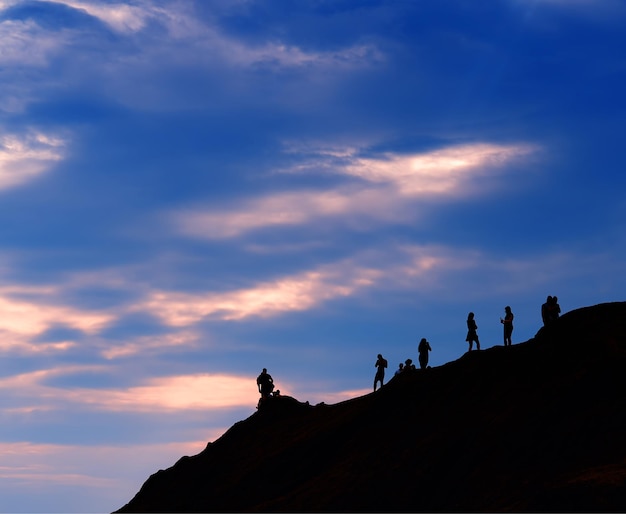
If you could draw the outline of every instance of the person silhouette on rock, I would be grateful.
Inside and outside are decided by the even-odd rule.
[[[469,350],[467,351],[472,351],[473,343],[475,340],[476,344],[476,349],[480,351],[480,346],[479,339],[476,332],[478,327],[474,318],[474,312],[469,312],[467,320],[467,326],[468,330],[466,340],[469,344]]]
[[[542,320],[545,327],[549,322],[550,320],[550,305],[552,304],[553,300],[552,296],[548,295],[547,298],[546,302],[541,306],[541,312]]]
[[[428,364],[429,356],[428,352],[432,350],[430,345],[426,338],[422,338],[418,346],[418,350],[419,358],[418,358],[421,369],[426,369]]]
[[[263,368],[262,372],[257,378],[257,384],[259,392],[261,395],[261,400],[267,399],[271,394],[274,388],[273,377],[268,373],[266,368]]]
[[[552,300],[548,306],[548,313],[549,321],[551,322],[556,320],[560,317],[561,309],[558,303],[558,299],[557,296],[552,296]]]
[[[501,323],[503,324],[504,332],[504,346],[511,346],[512,342],[511,343],[511,339],[513,328],[513,322],[514,316],[511,310],[511,306],[505,306],[505,318],[500,318]]]
[[[382,354],[378,354],[377,359],[375,366],[377,369],[374,381],[374,393],[377,388],[377,383],[380,382],[381,387],[383,386],[385,373],[385,368],[387,368],[388,364],[387,360],[383,358]]]

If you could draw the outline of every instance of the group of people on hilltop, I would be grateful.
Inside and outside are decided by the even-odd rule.
[[[560,317],[561,310],[556,296],[548,296],[546,301],[541,308],[541,313],[544,326]],[[273,379],[264,367],[262,372],[257,378],[258,389],[261,394],[260,402],[271,396],[278,396],[280,391],[274,392]],[[514,317],[510,306],[505,306],[505,316],[499,319],[503,326],[503,334],[504,346],[512,346],[513,321]],[[476,349],[480,351],[480,342],[477,333],[478,326],[473,312],[469,312],[467,319],[467,333],[466,340],[469,345],[468,351],[472,351],[474,341],[476,344]],[[379,383],[382,388],[384,384],[385,370],[388,366],[388,361],[379,353],[375,364],[376,372],[373,385],[374,393],[377,389]],[[432,349],[426,338],[422,338],[418,346],[418,358],[420,369],[428,369],[429,353]],[[395,376],[408,371],[417,369],[411,358],[400,364],[394,375]]]
[[[500,318],[500,321],[503,325],[504,332],[503,336],[504,346],[510,346],[512,343],[513,322],[514,316],[510,306],[505,306],[505,316]],[[474,312],[469,312],[467,320],[467,330],[468,328],[466,339],[469,345],[468,351],[472,351],[474,341],[476,344],[476,349],[480,351],[480,344],[477,332],[478,327],[476,322]]]
[[[420,365],[420,369],[428,369],[429,353],[432,349],[426,338],[422,338],[418,346],[418,360]],[[375,366],[377,370],[374,381],[374,393],[377,389],[378,382],[381,386],[384,384],[385,368],[387,368],[388,364],[387,360],[380,354],[378,354]],[[404,363],[401,362],[394,375],[395,376],[408,371],[417,369],[411,358],[407,358]]]
[[[559,318],[561,311],[557,296],[548,296],[546,301],[541,308],[541,313],[544,326]],[[514,315],[510,306],[505,306],[505,316],[500,318],[500,321],[503,326],[503,338],[504,346],[512,346],[512,336]],[[477,331],[478,327],[473,312],[469,312],[467,319],[467,331],[466,340],[469,345],[468,351],[472,351],[474,341],[476,344],[476,349],[480,351],[480,343]],[[428,352],[432,350],[427,340],[423,337],[418,348],[420,368],[425,369],[428,363]],[[374,391],[376,391],[378,382],[383,386],[384,374],[384,370],[387,366],[387,361],[379,354],[378,359],[375,365],[377,369],[374,385]],[[407,359],[404,363],[400,363],[394,377],[408,370],[416,369],[411,359]]]
[[[541,314],[544,326],[560,317],[561,309],[556,296],[548,296],[546,302],[541,307]],[[513,330],[513,321],[514,317],[510,306],[505,306],[505,318],[500,318],[504,331],[504,346],[511,346],[512,343],[511,338]],[[477,325],[474,316],[474,312],[469,312],[467,320],[467,326],[468,330],[466,340],[469,344],[469,351],[472,351],[473,342],[476,342],[476,348],[480,351],[480,345],[477,333]]]

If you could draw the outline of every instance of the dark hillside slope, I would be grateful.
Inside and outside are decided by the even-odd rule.
[[[392,380],[378,392],[334,405],[308,406],[288,397],[271,399],[261,411],[238,423],[198,455],[181,459],[170,469],[153,474],[121,512],[260,511],[360,512],[421,511],[626,511],[626,302],[598,305],[569,312],[526,343],[472,352],[444,366],[406,374]]]

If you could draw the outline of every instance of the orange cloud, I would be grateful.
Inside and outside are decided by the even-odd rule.
[[[101,410],[113,411],[152,412],[161,412],[165,410],[205,410],[219,408],[246,407],[255,408],[258,394],[254,377],[242,377],[219,374],[213,375],[200,374],[192,375],[164,377],[149,379],[142,385],[122,390],[95,390],[75,389],[65,393],[68,400],[93,406]]]
[[[100,330],[113,319],[113,315],[107,313],[87,311],[55,304],[48,297],[56,292],[56,288],[26,288],[18,286],[5,286],[0,288],[0,351],[22,351],[28,353],[43,353],[53,351],[66,351],[75,345],[74,341],[32,342],[31,338],[43,333],[51,327],[61,324],[84,332],[88,334],[94,334]],[[19,299],[13,296],[20,293],[37,298],[32,300]]]
[[[92,407],[97,410],[111,411],[160,412],[167,410],[201,410],[219,408],[248,407],[254,408],[258,395],[255,377],[218,374],[214,375],[203,374],[150,378],[139,385],[123,389],[92,389],[76,387],[64,388],[47,385],[46,381],[52,378],[90,371],[94,372],[108,369],[102,366],[68,366],[59,368],[42,370],[1,378],[0,387],[14,391],[14,400],[18,401],[22,412],[32,412],[42,410],[52,410],[62,405],[73,404]],[[14,407],[9,407],[8,411],[17,412]]]
[[[95,389],[80,387],[58,387],[50,384],[51,379],[86,372],[101,372],[109,368],[102,366],[67,366],[58,368],[46,369],[0,378],[0,388],[13,391],[11,404],[0,408],[0,413],[6,416],[27,414],[60,409],[71,410],[73,405],[81,410],[88,409],[110,412],[157,413],[169,411],[208,411],[216,409],[248,408],[253,413],[259,396],[254,376],[219,374],[194,374],[147,378],[132,387]],[[333,403],[365,394],[369,389],[330,392],[314,391],[300,391],[288,382],[280,380],[280,388],[282,395],[294,395],[314,403],[322,402]]]

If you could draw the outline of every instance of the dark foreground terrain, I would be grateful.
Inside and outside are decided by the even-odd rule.
[[[376,393],[333,405],[309,406],[289,397],[270,399],[260,411],[238,423],[197,456],[181,458],[173,467],[150,476],[136,496],[118,512],[302,511],[319,512],[463,511],[626,512],[626,302],[598,305],[569,312],[526,343],[472,352],[443,366],[396,377]]]

